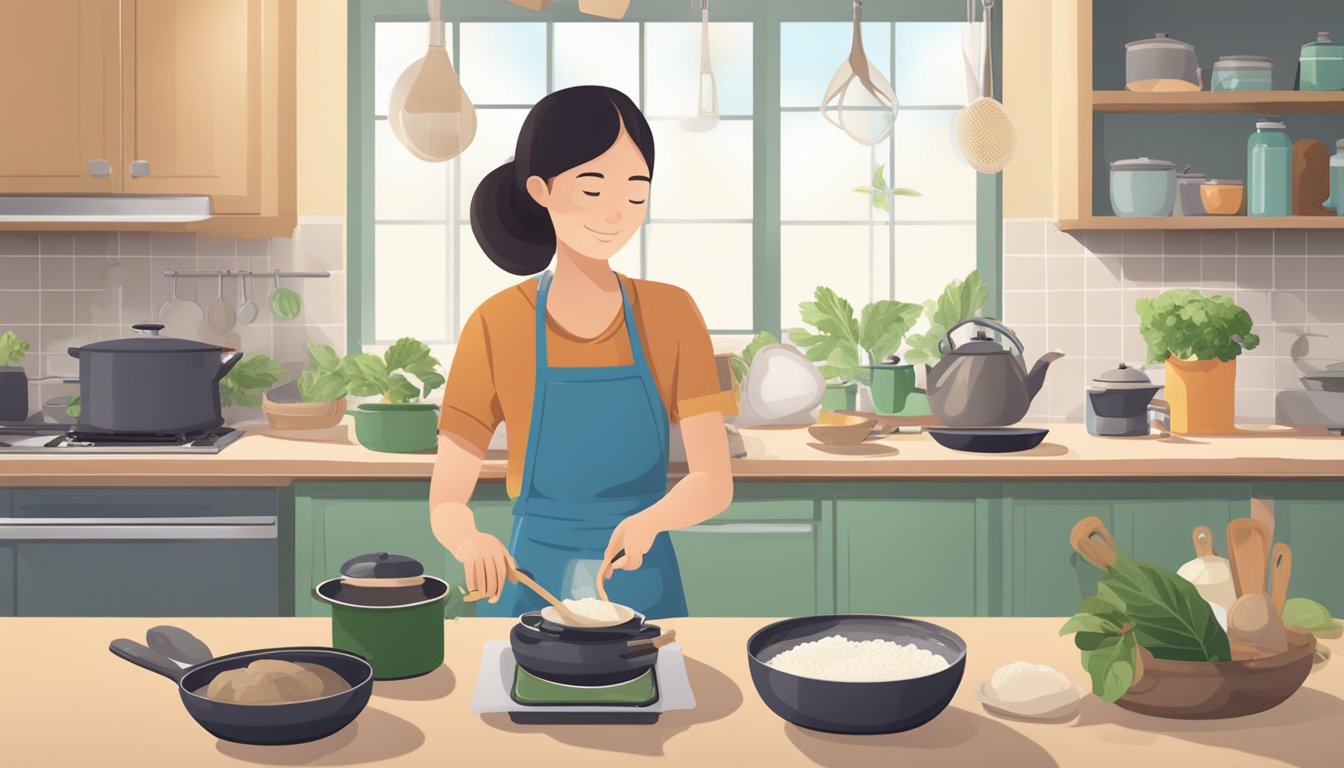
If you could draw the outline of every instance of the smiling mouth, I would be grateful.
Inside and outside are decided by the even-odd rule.
[[[583,225],[585,229],[586,229],[596,235],[604,237],[613,238],[619,235],[619,232],[614,232],[610,233],[599,231]]]

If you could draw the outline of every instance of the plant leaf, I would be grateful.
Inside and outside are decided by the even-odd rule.
[[[290,375],[281,364],[266,355],[248,353],[221,379],[221,385],[232,387],[238,392],[256,392],[258,396],[255,404],[260,405],[260,392],[271,388],[288,380]]]
[[[350,393],[359,396],[386,394],[390,386],[389,374],[380,358],[368,353],[358,353],[345,356],[341,363],[340,374],[348,384]]]
[[[1104,637],[1094,649],[1082,651],[1082,661],[1092,680],[1093,693],[1104,701],[1113,702],[1122,697],[1133,683],[1137,659],[1137,644],[1133,633]]]
[[[885,179],[885,164],[878,164],[875,169],[872,184],[875,189],[885,191],[887,190],[887,183]]]
[[[911,188],[896,188],[889,191],[889,194],[893,196],[914,197],[923,197],[922,193]]]
[[[18,337],[13,331],[6,331],[0,338],[0,367],[18,366],[29,350],[31,345]]]
[[[392,403],[404,403],[416,397],[419,389],[399,372],[389,377],[389,386],[383,393],[386,400]]]
[[[403,337],[390,346],[383,355],[387,371],[392,372],[409,368],[422,362],[430,357],[430,348],[425,344],[411,337]]]
[[[444,385],[446,379],[437,369],[437,362],[430,358],[407,368],[406,371],[419,379],[422,385],[421,396],[426,397],[436,389]]]
[[[1060,635],[1080,633],[1118,634],[1123,626],[1103,617],[1085,612],[1080,612],[1069,619],[1059,631]]]
[[[862,309],[859,325],[859,343],[869,355],[869,364],[878,364],[899,349],[905,336],[918,320],[922,310],[921,305],[891,300],[879,300],[869,304]]]
[[[66,410],[67,416],[78,419],[82,411],[81,400],[80,396],[77,395],[72,397],[67,404]]]
[[[317,343],[310,339],[306,341],[309,358],[309,370],[324,373],[334,373],[339,370],[341,359],[334,349],[329,345]]]
[[[306,402],[333,402],[347,395],[348,389],[346,382],[338,373],[307,370],[300,375],[297,384],[301,398]]]
[[[1134,632],[1138,640],[1155,658],[1197,661],[1229,661],[1231,657],[1227,635],[1215,618],[1211,608],[1191,583],[1172,573],[1146,563],[1135,563],[1122,553],[1118,553],[1115,567],[1109,568],[1105,582],[1112,595],[1123,603],[1126,615],[1135,623]]]

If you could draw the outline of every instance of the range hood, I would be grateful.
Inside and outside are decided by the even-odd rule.
[[[0,222],[57,222],[156,223],[202,221],[212,216],[210,197],[203,195],[178,196],[160,195],[107,195],[0,195]]]

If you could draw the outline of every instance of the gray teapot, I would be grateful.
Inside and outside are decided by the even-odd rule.
[[[1064,356],[1064,352],[1054,351],[1041,356],[1028,374],[1023,358],[1024,346],[1012,331],[994,320],[976,317],[955,325],[938,344],[942,359],[928,372],[926,386],[930,409],[945,425],[953,427],[993,427],[1014,424],[1024,417],[1032,400],[1041,388],[1050,363]],[[1011,345],[1011,350],[988,336],[985,330],[979,330],[971,341],[958,345],[952,339],[952,332],[966,325],[974,325],[992,331]]]

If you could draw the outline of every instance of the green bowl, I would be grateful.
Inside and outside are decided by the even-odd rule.
[[[405,403],[399,404],[367,403],[347,412],[354,417],[356,438],[360,444],[371,450],[383,452],[423,452],[436,450],[438,433],[438,406],[431,403]]]

